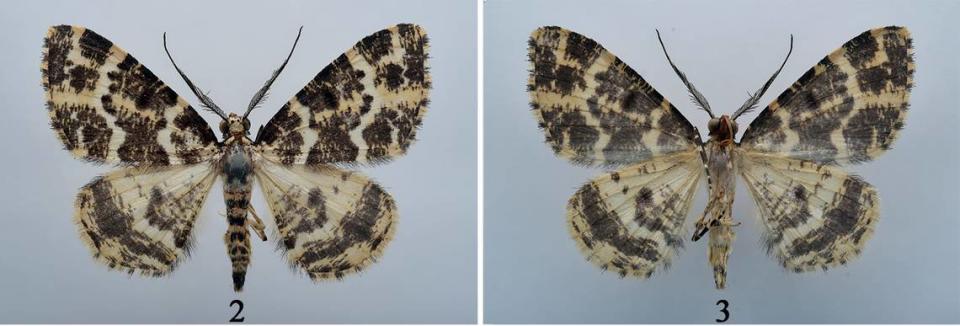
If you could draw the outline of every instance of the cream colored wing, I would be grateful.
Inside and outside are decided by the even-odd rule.
[[[359,271],[374,262],[381,254],[393,236],[397,220],[394,201],[380,186],[358,173],[342,170],[326,165],[312,166],[296,165],[290,166],[261,157],[255,158],[255,175],[266,197],[275,219],[278,228],[280,247],[285,251],[290,264],[305,271],[312,280],[339,278],[347,274]]]
[[[867,31],[849,41],[816,64],[754,119],[744,133],[739,146],[751,151],[765,152],[793,158],[827,164],[857,163],[872,160],[891,147],[905,121],[914,70],[912,39],[906,28],[891,26]]]
[[[76,200],[75,221],[80,230],[80,236],[98,261],[118,270],[152,276],[159,276],[171,272],[188,253],[191,243],[191,231],[212,185],[217,177],[217,169],[210,164],[153,168],[136,168],[122,169],[97,178],[82,188]]]
[[[631,68],[592,39],[559,27],[543,27],[533,31],[529,41],[529,59],[531,66],[528,87],[533,113],[545,134],[547,142],[558,156],[582,165],[621,166],[642,162],[657,156],[692,150],[700,145],[696,130],[677,109]]]
[[[44,42],[41,64],[43,85],[52,128],[65,147],[77,158],[100,163],[160,166],[197,163],[213,159],[219,152],[219,144],[211,128],[195,110],[147,68],[130,55],[107,39],[83,27],[62,25],[50,28]]]
[[[596,178],[581,188],[570,200],[568,207],[568,222],[572,236],[589,261],[605,269],[612,270],[622,276],[645,278],[650,276],[658,266],[668,267],[672,258],[683,245],[685,220],[704,169],[697,152],[690,151],[657,158],[643,163],[632,165]]]
[[[426,112],[431,81],[427,66],[428,40],[424,30],[417,25],[399,24],[367,36],[321,71],[309,83],[284,105],[258,133],[256,143],[263,155],[274,161],[286,164],[318,165],[336,163],[357,163],[364,164],[384,162],[403,155],[411,144]]]
[[[738,153],[740,171],[759,209],[760,217],[765,227],[764,238],[768,252],[777,258],[786,269],[797,272],[825,269],[846,263],[860,254],[866,242],[872,234],[879,217],[879,200],[875,189],[857,176],[849,175],[837,167],[765,154],[740,151]]]

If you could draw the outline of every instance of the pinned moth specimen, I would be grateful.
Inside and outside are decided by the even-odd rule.
[[[818,62],[772,102],[749,124],[737,142],[738,117],[752,110],[785,64],[786,58],[770,79],[731,115],[715,116],[708,102],[673,63],[660,40],[668,62],[689,91],[692,101],[710,116],[707,142],[680,112],[630,67],[591,38],[557,27],[535,29],[528,43],[531,66],[528,89],[534,114],[546,136],[546,141],[557,155],[580,165],[616,168],[582,186],[570,199],[567,209],[568,226],[574,240],[590,262],[625,277],[647,278],[658,269],[666,269],[688,236],[696,241],[707,234],[709,259],[717,289],[725,288],[728,261],[737,224],[732,210],[736,174],[741,176],[758,207],[766,250],[788,270],[798,272],[825,269],[842,265],[859,255],[875,227],[879,216],[877,190],[862,179],[838,167],[870,161],[890,148],[904,123],[915,68],[910,34],[905,28],[893,26],[869,30],[850,40]],[[685,221],[702,178],[708,180],[707,205],[691,230]]]
[[[292,55],[300,35],[284,61],[252,99],[243,114],[225,113],[178,68],[167,50],[171,62],[205,109],[220,117],[221,141],[196,110],[135,58],[104,37],[79,26],[51,26],[43,43],[42,80],[51,126],[66,149],[77,158],[100,164],[120,165],[119,169],[95,179],[81,189],[76,199],[74,220],[84,241],[97,261],[117,270],[151,276],[167,275],[189,254],[195,221],[215,180],[222,179],[228,226],[224,239],[232,266],[232,279],[235,291],[242,291],[251,255],[251,231],[266,242],[265,226],[250,203],[252,187],[255,179],[265,196],[277,226],[275,239],[293,267],[306,273],[313,280],[339,278],[367,267],[379,257],[395,232],[397,220],[395,204],[391,196],[367,177],[340,167],[374,165],[405,155],[427,110],[430,81],[427,65],[428,41],[423,29],[415,25],[399,24],[367,36],[323,69],[250,138],[249,113],[260,104]]]

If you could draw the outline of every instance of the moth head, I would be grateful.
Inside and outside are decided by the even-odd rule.
[[[226,119],[221,121],[220,126],[220,130],[225,138],[236,137],[242,137],[249,134],[250,122],[246,117],[242,117],[234,113],[230,113]]]
[[[708,123],[708,131],[711,138],[718,140],[732,140],[738,129],[738,126],[734,119],[731,118],[727,115],[723,115],[718,118],[712,118]]]

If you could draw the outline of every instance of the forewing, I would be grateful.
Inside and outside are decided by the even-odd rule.
[[[914,71],[912,40],[906,28],[892,26],[868,31],[849,41],[819,62],[767,107],[750,125],[741,139],[741,146],[749,150],[772,153],[792,158],[830,164],[858,163],[871,160],[890,148],[905,120]]]
[[[572,236],[589,261],[605,269],[613,270],[620,275],[644,278],[649,277],[661,264],[665,269],[670,263],[671,259],[683,245],[684,222],[704,169],[696,152],[691,151],[658,158],[654,160],[629,166],[601,176],[584,185],[571,199],[568,205],[568,222]]]
[[[358,173],[341,170],[330,166],[289,166],[260,157],[256,165],[256,177],[272,211],[278,228],[280,247],[284,249],[290,264],[303,270],[314,280],[339,278],[346,274],[360,271],[377,259],[393,236],[397,219],[393,199],[380,186]]]
[[[187,166],[121,169],[95,179],[81,189],[76,201],[75,221],[80,229],[81,239],[90,249],[96,259],[114,269],[145,275],[158,276],[169,273],[187,255],[191,242],[191,231],[208,193],[217,176],[217,171],[210,163]]]
[[[636,72],[592,39],[559,27],[542,27],[533,32],[529,41],[529,58],[531,65],[528,89],[534,114],[546,136],[546,140],[556,154],[579,164],[616,166],[642,162],[655,156],[687,151],[697,146],[695,129],[680,113]]]
[[[431,85],[427,64],[428,41],[424,30],[415,25],[400,24],[367,36],[325,68],[287,103],[279,111],[258,133],[256,142],[264,156],[287,165],[294,164],[318,165],[332,163],[356,163],[363,164],[383,162],[403,155],[414,140],[416,132],[427,109],[429,89]]]
[[[824,269],[843,264],[859,255],[868,239],[872,234],[879,217],[879,200],[875,189],[857,176],[849,175],[838,167],[756,153],[741,153],[740,171],[759,209],[760,217],[765,228],[764,237],[768,252],[775,256],[786,269],[797,272]]]
[[[82,27],[62,25],[49,28],[44,44],[42,63],[42,80],[52,127],[64,145],[75,157],[99,163],[121,163],[156,166],[179,164],[192,164],[211,159],[218,151],[216,136],[199,114],[149,70],[135,59],[110,41],[95,33]]]

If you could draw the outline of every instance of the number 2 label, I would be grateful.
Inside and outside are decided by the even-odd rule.
[[[230,307],[235,306],[233,305],[238,305],[238,309],[236,313],[229,321],[229,322],[234,323],[240,323],[244,322],[245,318],[240,316],[244,306],[243,302],[240,300],[234,300],[230,302]]]

